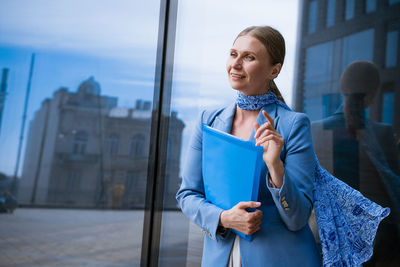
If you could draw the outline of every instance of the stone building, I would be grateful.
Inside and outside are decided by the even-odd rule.
[[[61,88],[54,93],[52,99],[45,99],[30,124],[21,181],[19,187],[18,199],[21,204],[36,205],[52,205],[74,207],[129,208],[143,208],[145,200],[149,149],[149,142],[151,119],[151,102],[137,100],[135,108],[126,108],[118,107],[118,98],[100,94],[100,85],[91,77],[80,85],[76,93],[68,92],[67,88]],[[171,160],[179,162],[182,134],[184,123],[176,117],[176,113],[172,113],[170,120],[175,126],[171,129],[174,138],[170,140],[177,149],[171,156]],[[170,183],[175,185],[176,192],[179,180],[179,164],[173,167],[168,168],[166,175],[171,179]],[[169,201],[168,205],[175,207],[175,203]],[[174,196],[166,196],[168,200]]]

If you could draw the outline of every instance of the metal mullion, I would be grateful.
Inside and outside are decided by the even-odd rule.
[[[178,0],[161,0],[160,7],[157,55],[156,62],[155,79],[150,137],[150,143],[146,192],[146,198],[144,216],[141,258],[141,266],[158,266],[158,262],[162,217],[163,201],[167,148],[170,107],[175,40]]]

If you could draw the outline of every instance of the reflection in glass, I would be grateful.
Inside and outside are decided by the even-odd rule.
[[[337,177],[360,192],[368,198],[385,207],[390,207],[392,211],[391,215],[382,222],[378,230],[374,248],[374,255],[368,263],[373,266],[377,262],[394,262],[398,260],[395,256],[399,247],[398,241],[400,236],[397,227],[399,221],[400,195],[400,171],[395,148],[395,140],[392,126],[370,120],[365,113],[365,109],[371,105],[379,87],[379,69],[369,62],[356,62],[347,67],[340,81],[340,91],[343,96],[343,105],[339,107],[335,113],[325,119],[313,122],[312,127],[314,146],[321,164]]]
[[[329,27],[334,25],[335,21],[336,4],[336,0],[328,0],[327,11],[326,26]]]
[[[348,20],[352,19],[354,17],[355,11],[355,0],[345,0],[345,19]]]
[[[151,111],[157,39],[159,0],[139,4],[134,1],[119,0],[113,2],[88,0],[77,4],[73,1],[22,1],[2,1],[0,21],[0,68],[3,72],[0,94],[1,127],[0,144],[0,196],[12,193],[20,205],[11,216],[0,215],[0,249],[5,257],[0,257],[0,265],[9,266],[74,266],[139,266],[140,257],[149,146],[148,141],[141,139],[136,151],[130,152],[132,138],[136,133],[146,137],[150,133]],[[17,164],[19,143],[22,147],[20,168]],[[27,120],[25,130],[21,126],[23,119]],[[27,87],[30,91],[26,104]],[[29,64],[34,55],[35,64]],[[26,118],[22,112],[27,107]],[[137,106],[137,100],[145,104]],[[14,180],[17,186],[13,189]]]
[[[394,109],[395,97],[395,93],[393,92],[385,92],[383,95],[383,101],[382,118],[382,122],[385,123],[392,125],[393,125],[394,119]]]
[[[399,32],[397,31],[390,31],[387,33],[386,40],[386,58],[385,65],[387,68],[394,67],[397,65],[398,49],[398,40]]]
[[[327,29],[322,29],[312,35],[302,34],[300,44],[298,84],[297,100],[298,110],[306,113],[312,121],[314,147],[322,166],[381,205],[392,207],[392,213],[380,226],[375,242],[374,257],[363,266],[399,266],[400,237],[399,233],[400,215],[398,203],[400,203],[398,189],[400,157],[400,120],[398,109],[399,98],[398,65],[398,25],[399,15],[392,12],[394,7],[374,0],[358,1],[343,0],[339,10],[347,20],[343,23],[336,23]],[[380,79],[379,83],[371,87],[373,75],[363,71],[349,72],[351,79],[343,84],[343,73],[351,64],[360,61],[374,62]],[[303,13],[302,24],[307,28],[308,16],[307,8]],[[378,10],[383,12],[376,16],[369,13]],[[355,9],[365,7],[365,12]],[[327,21],[327,14],[322,18]],[[356,15],[358,19],[350,19]]]
[[[315,32],[317,27],[318,6],[318,1],[316,0],[312,0],[314,1],[310,1],[309,6],[309,10],[308,29],[308,33],[310,34]]]
[[[366,0],[366,4],[365,8],[366,13],[370,13],[375,11],[376,9],[376,0]]]
[[[345,71],[344,70],[351,62],[359,60],[372,61],[374,52],[374,29],[369,29],[363,31],[346,36],[343,40],[342,63],[341,72]]]

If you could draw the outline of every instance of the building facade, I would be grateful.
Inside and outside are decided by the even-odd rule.
[[[76,93],[71,93],[65,88],[61,88],[54,93],[52,98],[43,101],[41,107],[36,113],[30,125],[22,174],[19,190],[18,199],[21,204],[36,205],[58,205],[72,207],[88,207],[121,208],[127,209],[144,207],[145,201],[149,148],[149,135],[152,114],[150,102],[137,100],[135,109],[118,107],[118,101],[116,97],[104,96],[100,95],[100,85],[91,77],[80,85]],[[181,141],[184,124],[174,113],[171,117],[173,136],[173,147],[179,148],[170,155],[171,161],[176,161],[175,167],[171,167],[166,170],[166,174],[169,178],[172,189],[176,192],[179,180],[179,165]],[[176,207],[174,196],[166,194],[168,201],[166,205],[172,208]]]
[[[322,166],[338,178],[359,191],[365,196],[382,206],[391,208],[391,215],[380,224],[374,244],[374,255],[364,266],[396,266],[400,264],[400,180],[399,160],[400,156],[400,52],[399,42],[400,28],[400,0],[304,0],[302,4],[300,22],[296,83],[294,94],[294,106],[296,110],[306,113],[312,122],[311,128],[314,148]],[[365,63],[354,63],[358,61],[372,62],[375,66]],[[376,81],[376,86],[371,85]]]
[[[373,103],[368,111],[369,119],[393,125],[397,141],[399,140],[400,132],[400,63],[399,43],[400,21],[400,1],[392,0],[379,1],[375,0],[304,0],[302,4],[300,38],[299,40],[296,85],[294,92],[294,109],[307,113],[312,121],[325,118],[333,113],[342,101],[339,91],[339,80],[342,73],[349,64],[358,60],[372,61],[379,68],[381,81],[381,85]]]

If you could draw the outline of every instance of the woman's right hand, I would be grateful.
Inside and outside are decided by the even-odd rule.
[[[260,227],[262,220],[262,210],[257,210],[254,212],[248,212],[245,208],[258,208],[261,204],[260,202],[250,201],[248,202],[240,202],[229,210],[225,210],[221,213],[220,218],[220,224],[225,228],[229,228],[234,229],[248,235],[252,234],[258,231]]]

